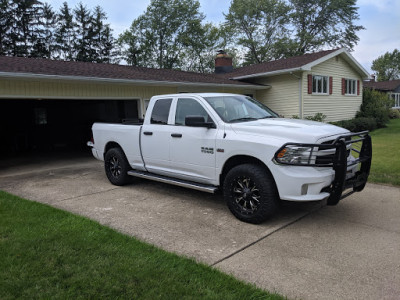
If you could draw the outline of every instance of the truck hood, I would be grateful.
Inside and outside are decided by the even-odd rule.
[[[238,134],[243,134],[256,136],[269,137],[273,136],[279,139],[284,139],[288,142],[315,143],[318,143],[330,137],[348,133],[349,131],[343,128],[332,125],[314,121],[295,119],[273,118],[268,119],[262,119],[253,121],[230,124],[232,129]]]

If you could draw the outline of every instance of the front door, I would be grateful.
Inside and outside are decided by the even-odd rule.
[[[214,128],[198,127],[190,127],[185,125],[185,116],[203,116],[207,122],[212,122],[211,118],[200,102],[193,98],[186,98],[182,97],[177,99],[175,115],[175,125],[172,129],[170,140],[170,155],[171,167],[179,178],[198,182],[211,184],[215,182],[216,170],[215,172],[216,158],[216,151],[215,146],[218,129]]]

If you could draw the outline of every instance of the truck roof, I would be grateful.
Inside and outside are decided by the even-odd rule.
[[[154,97],[160,98],[161,97],[174,97],[191,96],[210,97],[223,96],[227,96],[238,95],[240,94],[228,93],[178,93],[174,94],[168,94],[153,96]]]

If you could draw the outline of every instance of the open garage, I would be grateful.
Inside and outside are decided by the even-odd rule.
[[[140,102],[136,99],[126,100],[75,100],[33,99],[29,100],[11,99],[3,99],[1,102],[0,125],[0,138],[3,142],[2,152],[18,154],[35,151],[53,151],[74,150],[79,151],[86,148],[86,143],[91,137],[91,125],[95,122],[121,122],[128,119],[138,119]]]

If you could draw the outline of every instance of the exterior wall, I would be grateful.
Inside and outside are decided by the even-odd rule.
[[[300,116],[300,109],[299,105],[300,101],[299,96],[299,79],[292,75],[287,74],[261,79],[257,83],[270,85],[272,87],[266,90],[261,90],[257,91],[256,95],[256,99],[266,105],[280,115],[285,117],[290,118],[294,115]],[[301,74],[294,74],[298,77]]]
[[[362,103],[362,96],[363,84],[362,79],[358,73],[354,71],[352,67],[343,59],[339,56],[336,56],[312,68],[312,72],[304,72],[303,77],[303,105],[304,117],[313,116],[317,113],[324,113],[327,117],[326,122],[350,119],[354,117],[359,108]],[[333,90],[331,95],[318,95],[308,94],[308,85],[307,76],[308,74],[330,76],[333,78]],[[342,78],[359,80],[360,87],[360,95],[342,95]]]
[[[1,98],[16,98],[25,99],[29,98],[33,99],[37,98],[50,99],[105,99],[132,98],[137,99],[148,98],[156,94],[174,93],[177,91],[176,87],[138,86],[127,84],[111,83],[106,82],[102,83],[69,81],[59,80],[33,80],[11,79],[2,79],[0,82]]]
[[[224,92],[246,94],[254,94],[254,91],[223,86],[210,87],[204,86],[167,86],[145,85],[138,85],[126,83],[104,82],[101,83],[88,81],[55,80],[35,79],[19,79],[8,78],[0,80],[0,104],[2,99],[44,99],[57,100],[66,99],[71,101],[76,100],[139,100],[139,114],[143,117],[149,100],[153,95],[168,94],[182,92]]]
[[[0,98],[4,98],[35,99],[39,98],[46,99],[108,99],[128,98],[141,99],[148,99],[155,95],[176,93],[181,92],[217,92],[240,93],[255,93],[252,90],[242,89],[224,86],[218,87],[175,86],[139,85],[124,83],[124,84],[112,82],[97,83],[88,81],[82,82],[59,80],[33,80],[11,79],[2,79],[0,82]]]

